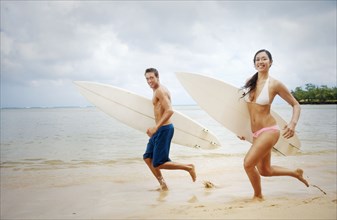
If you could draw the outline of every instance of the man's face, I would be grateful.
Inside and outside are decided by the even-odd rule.
[[[159,80],[155,75],[153,72],[149,72],[145,74],[146,79],[149,86],[153,89],[157,88],[158,86]]]

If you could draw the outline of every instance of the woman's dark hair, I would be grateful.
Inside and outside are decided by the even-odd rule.
[[[255,90],[258,78],[258,72],[256,72],[246,83],[243,87],[243,90],[244,88],[246,92],[244,92],[242,97],[246,96],[249,92]],[[267,50],[266,49],[262,49],[258,51],[257,50],[256,55],[255,53],[253,61],[255,65],[256,57],[259,53],[264,52],[266,53],[268,57],[271,62],[273,61],[271,53]]]

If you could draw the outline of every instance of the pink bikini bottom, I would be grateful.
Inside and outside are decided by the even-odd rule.
[[[275,126],[266,127],[259,130],[253,133],[253,137],[255,138],[259,137],[259,135],[266,131],[278,131],[280,130],[278,125],[273,125]]]

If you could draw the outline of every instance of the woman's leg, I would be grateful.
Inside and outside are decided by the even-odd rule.
[[[256,139],[254,139],[253,144],[248,152],[245,157],[244,162],[244,167],[247,174],[254,190],[254,199],[261,199],[263,198],[261,185],[260,174],[256,166],[261,163],[261,159],[269,156],[270,158],[270,153],[272,148],[276,143],[279,137],[279,132],[271,131],[269,131],[262,134]]]
[[[302,169],[290,170],[290,169],[278,166],[271,166],[271,152],[269,152],[257,165],[260,175],[268,177],[271,176],[290,176],[296,178],[300,181],[304,183],[307,187],[309,186],[308,182],[303,178],[303,171]]]

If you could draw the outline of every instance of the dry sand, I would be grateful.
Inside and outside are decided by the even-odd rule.
[[[243,155],[229,156],[216,155],[212,157],[201,157],[185,158],[178,158],[180,162],[192,162],[196,165],[197,181],[193,183],[188,173],[181,171],[162,171],[170,190],[166,192],[155,191],[158,185],[151,175],[150,171],[142,161],[137,162],[106,165],[83,165],[55,163],[54,165],[35,164],[21,167],[15,165],[1,164],[1,219],[336,219],[336,152],[288,157],[273,157],[273,164],[294,168],[300,167],[304,169],[304,175],[312,186],[307,188],[298,180],[288,177],[278,177],[262,178],[262,187],[266,201],[258,202],[251,202],[252,189],[242,166]],[[207,180],[215,184],[215,188],[205,188],[203,182]]]

